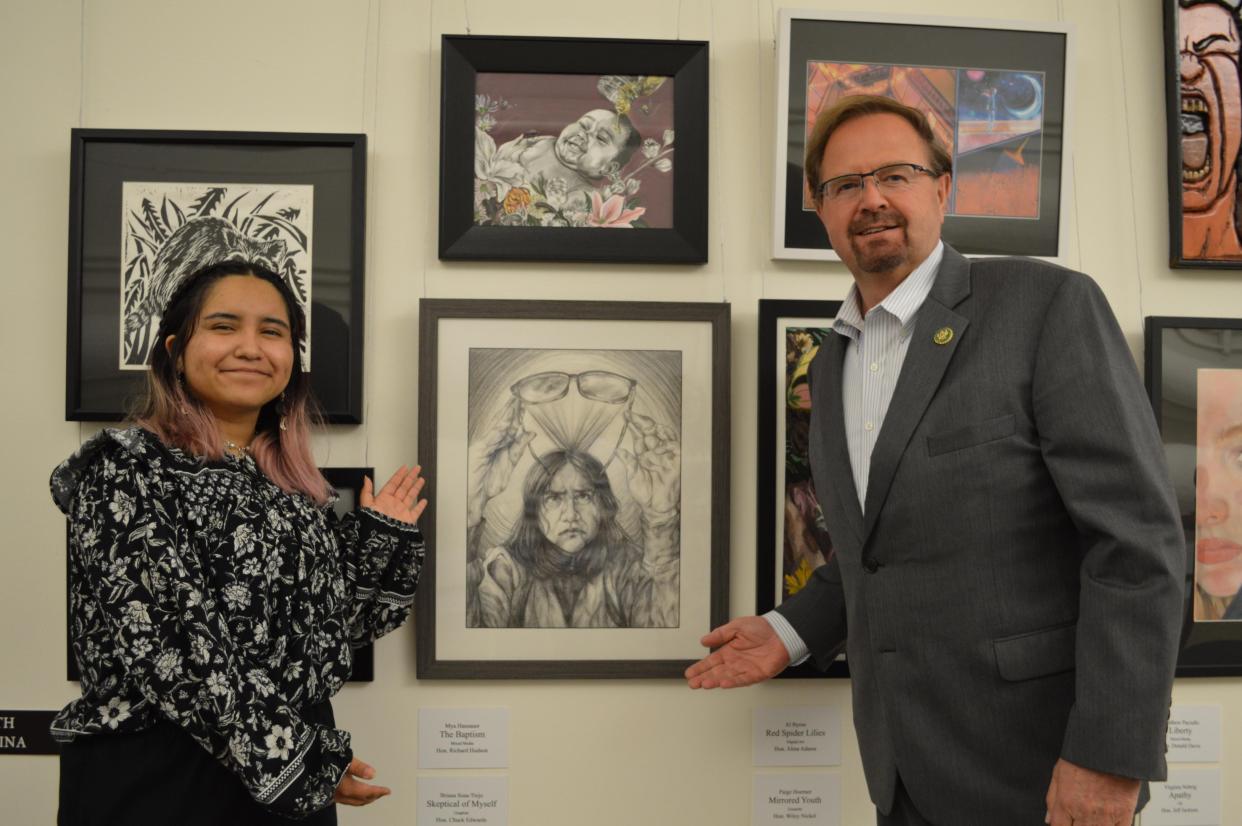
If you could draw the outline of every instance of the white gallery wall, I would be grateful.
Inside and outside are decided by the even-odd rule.
[[[322,465],[374,465],[380,478],[415,457],[418,389],[417,311],[419,297],[728,301],[732,308],[732,461],[730,601],[735,614],[754,608],[756,322],[758,298],[842,298],[851,280],[841,264],[770,261],[776,2],[748,0],[640,0],[603,4],[548,0],[0,0],[0,237],[8,270],[0,281],[0,342],[5,366],[0,528],[0,709],[57,709],[77,693],[65,679],[64,526],[48,495],[47,473],[98,426],[63,421],[70,128],[365,132],[369,139],[366,274],[365,425],[333,428],[317,444]],[[447,33],[709,39],[710,43],[710,259],[702,267],[440,262],[436,256],[440,35]],[[752,775],[751,712],[757,707],[832,704],[844,721],[842,824],[873,823],[850,721],[849,685],[842,681],[787,681],[731,692],[691,693],[681,681],[416,681],[413,632],[409,624],[377,645],[375,683],[348,686],[336,700],[337,719],[395,794],[366,809],[342,811],[343,824],[414,823],[419,707],[507,707],[510,711],[509,808],[514,825],[748,824]],[[1076,28],[1075,89],[1068,139],[1074,162],[1063,204],[1070,228],[1066,262],[1099,280],[1140,359],[1143,315],[1242,316],[1242,272],[1171,271],[1168,261],[1162,22],[1157,0],[879,0],[803,3],[792,7],[1022,20],[1068,22]],[[1175,703],[1222,706],[1225,822],[1242,806],[1242,678],[1178,680]],[[12,824],[52,823],[56,806],[56,757],[0,757],[0,795]]]

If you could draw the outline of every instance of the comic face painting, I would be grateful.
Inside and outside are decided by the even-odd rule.
[[[1178,119],[1180,157],[1182,258],[1191,261],[1242,261],[1242,252],[1237,223],[1237,166],[1242,134],[1242,85],[1239,81],[1239,29],[1236,11],[1216,0],[1181,0],[1177,18],[1178,111],[1169,115]]]

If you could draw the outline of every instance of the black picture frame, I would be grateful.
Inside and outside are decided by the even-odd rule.
[[[439,220],[439,258],[447,260],[542,260],[549,261],[703,263],[708,259],[708,42],[702,41],[443,35],[441,42],[441,145]],[[673,187],[672,227],[635,227],[630,231],[602,231],[597,227],[561,226],[484,226],[475,223],[474,208],[476,145],[476,76],[483,72],[576,75],[661,76],[673,78],[675,101],[673,118],[677,149],[672,169]],[[600,108],[611,105],[601,95]]]
[[[756,610],[760,615],[773,609],[790,594],[789,576],[798,577],[800,568],[791,562],[797,554],[789,538],[791,506],[801,517],[815,495],[804,438],[810,415],[809,393],[804,397],[796,391],[806,385],[806,370],[819,334],[831,335],[831,324],[843,302],[833,300],[760,299],[759,306],[758,387],[757,404],[756,573]],[[787,678],[849,677],[848,663],[844,654],[822,671],[811,660],[785,669],[779,676]],[[826,528],[809,520],[803,523],[802,542],[826,558],[833,552]],[[789,341],[796,331],[806,331],[807,341]],[[791,479],[799,492],[795,495],[789,489]],[[802,576],[809,573],[810,567],[801,569]]]
[[[309,232],[295,229],[310,246],[310,347],[312,387],[328,423],[355,424],[362,423],[366,135],[360,134],[273,133],[103,129],[73,129],[71,133],[66,391],[66,421],[121,421],[143,388],[144,371],[139,364],[122,368],[117,343],[122,317],[123,248],[127,217],[123,212],[124,187],[141,182],[157,187],[234,187],[244,193],[255,188],[313,187],[313,214]],[[203,203],[200,214],[179,214],[177,205],[151,204],[151,215],[134,216],[138,225],[149,219],[167,239],[189,219],[229,215],[236,226],[242,212],[227,213],[232,195]],[[270,222],[247,224],[246,238],[258,239],[279,234],[280,215]],[[158,255],[150,245],[146,255]]]
[[[700,636],[727,619],[729,555],[730,309],[727,303],[533,301],[515,300],[421,299],[420,304],[419,457],[430,478],[437,480],[434,503],[419,520],[428,548],[416,602],[417,676],[421,679],[614,678],[679,677],[704,651],[697,646]],[[677,627],[640,628],[468,627],[466,619],[468,552],[465,512],[472,380],[467,369],[472,349],[494,353],[499,349],[562,358],[597,358],[599,353],[675,352],[681,381],[677,388],[680,426],[680,599]],[[506,372],[492,373],[493,403],[503,404],[510,390]],[[495,409],[476,399],[480,423]],[[518,374],[535,361],[527,361],[512,368]]]
[[[1186,536],[1185,606],[1182,635],[1176,674],[1180,677],[1242,676],[1242,620],[1195,621],[1195,584],[1197,512],[1196,477],[1199,458],[1197,452],[1198,370],[1214,368],[1242,371],[1242,319],[1149,316],[1144,320],[1146,385],[1165,448]],[[1223,343],[1233,339],[1232,350]],[[1212,341],[1222,342],[1213,348]]]
[[[356,508],[364,478],[373,477],[373,469],[368,467],[340,467],[336,468],[321,468],[324,477],[340,495],[336,507],[338,518]],[[81,675],[72,648],[72,626],[69,608],[72,585],[70,559],[70,523],[66,519],[66,602],[66,651],[67,657],[66,678],[70,681],[80,681]],[[354,662],[349,682],[372,682],[374,678],[374,646],[372,642],[362,647],[354,649]]]
[[[1177,0],[1163,0],[1167,170],[1169,229],[1169,263],[1171,268],[1242,269],[1242,247],[1237,242],[1242,233],[1242,216],[1223,201],[1238,199],[1237,186],[1217,188],[1214,178],[1223,168],[1236,176],[1241,157],[1212,159],[1211,153],[1227,143],[1223,128],[1211,120],[1224,115],[1220,90],[1214,81],[1216,71],[1210,68],[1203,72],[1204,83],[1188,83],[1188,98],[1196,98],[1204,105],[1185,114],[1187,118],[1201,117],[1201,130],[1212,134],[1205,157],[1211,162],[1205,177],[1183,183],[1183,127],[1181,67],[1184,61],[1194,61],[1203,68],[1195,49],[1204,48],[1205,56],[1213,52],[1223,56],[1221,42],[1226,52],[1237,37],[1228,30],[1228,20],[1235,29],[1242,26],[1238,11],[1215,5],[1182,9]],[[1190,34],[1192,44],[1183,52],[1179,21],[1182,14],[1213,15],[1227,27],[1219,31],[1221,37],[1212,39],[1206,30]],[[1185,248],[1188,225],[1184,197],[1192,197],[1192,211],[1212,229],[1196,230],[1193,218],[1189,229],[1194,238],[1202,238],[1200,249],[1189,254]],[[1210,251],[1202,249],[1209,239],[1226,239],[1224,246],[1235,247],[1232,253],[1219,249]],[[1242,100],[1232,101],[1235,108],[1233,130],[1242,129]],[[1210,216],[1215,204],[1219,206],[1216,213],[1227,225],[1218,225]],[[1218,193],[1210,202],[1199,195],[1211,192]],[[1233,46],[1235,64],[1238,50]]]
[[[1069,150],[1067,123],[1072,106],[1071,31],[1065,24],[1027,20],[1004,24],[957,17],[905,16],[781,9],[779,17],[777,70],[773,232],[773,259],[839,260],[815,211],[804,204],[804,160],[808,122],[808,65],[814,63],[865,64],[913,69],[953,69],[958,76],[969,71],[1042,74],[1041,129],[1026,136],[1017,135],[1011,143],[988,144],[959,152],[957,101],[938,99],[935,106],[921,99],[906,101],[923,110],[944,109],[952,111],[954,182],[943,230],[944,240],[963,254],[1016,255],[1060,259],[1069,235],[1061,197],[1068,188]],[[1036,185],[1038,207],[1035,217],[993,216],[985,213],[955,214],[954,199],[966,171],[1031,169],[1031,156],[1040,158]],[[871,81],[860,68],[858,77],[838,78],[830,91],[838,95],[861,93],[885,94],[883,81]],[[1011,191],[1016,185],[983,181],[975,192]],[[928,80],[921,86],[935,90],[937,85]],[[896,88],[897,80],[888,80],[888,89]],[[1005,149],[1014,156],[1006,161]]]

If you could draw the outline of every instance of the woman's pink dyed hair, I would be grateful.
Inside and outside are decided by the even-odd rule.
[[[218,429],[213,414],[187,390],[178,368],[185,347],[193,335],[207,297],[217,281],[230,276],[252,276],[274,285],[284,301],[290,324],[293,363],[290,378],[282,395],[261,409],[250,450],[257,467],[276,485],[287,492],[303,494],[320,506],[328,502],[331,488],[316,465],[310,447],[310,429],[320,421],[307,374],[301,369],[300,346],[306,335],[305,315],[291,289],[281,277],[259,264],[243,261],[230,261],[209,265],[188,276],[178,287],[165,308],[151,350],[146,394],[133,415],[133,422],[155,434],[161,441],[198,457],[220,461],[224,454],[225,442]],[[163,345],[169,336],[174,336],[171,350]],[[279,428],[283,416],[286,429]]]

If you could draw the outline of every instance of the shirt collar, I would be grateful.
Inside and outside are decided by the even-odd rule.
[[[882,309],[897,318],[904,329],[909,326],[930,292],[943,257],[944,243],[939,241],[931,253],[887,296],[871,312]],[[834,331],[851,339],[857,339],[863,330],[864,318],[860,310],[859,291],[856,282],[851,287],[832,325]]]

